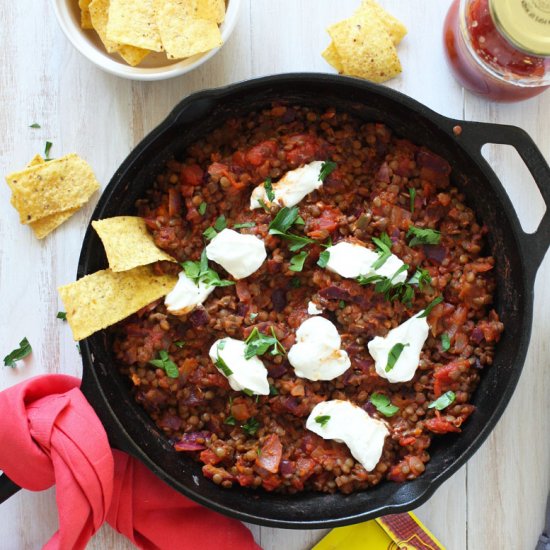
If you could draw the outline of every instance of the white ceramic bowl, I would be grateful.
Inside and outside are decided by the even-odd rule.
[[[112,74],[129,79],[149,81],[166,79],[182,75],[196,68],[215,55],[220,48],[216,48],[208,52],[196,55],[183,60],[169,60],[164,53],[150,53],[138,67],[132,67],[124,62],[118,55],[107,53],[97,34],[94,30],[83,30],[80,25],[80,10],[78,6],[78,0],[52,0],[56,17],[65,35],[76,49],[98,67]],[[225,21],[220,28],[223,42],[222,46],[226,43],[234,28],[237,21],[241,0],[227,0],[227,9]]]

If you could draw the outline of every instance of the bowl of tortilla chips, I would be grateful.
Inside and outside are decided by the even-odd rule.
[[[94,64],[107,72],[129,79],[153,81],[180,76],[194,69],[212,57],[228,39],[236,24],[241,0],[52,0],[57,19],[64,33],[76,49]]]

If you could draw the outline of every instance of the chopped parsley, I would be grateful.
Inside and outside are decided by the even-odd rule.
[[[416,188],[409,188],[410,204],[410,212],[414,214],[415,206]]]
[[[372,240],[377,247],[377,251],[379,255],[378,259],[373,263],[371,267],[375,270],[380,268],[389,258],[392,254],[391,250],[392,242],[390,238],[387,233],[383,233],[379,238],[373,237]]]
[[[339,303],[339,307],[340,309],[344,309],[346,306],[346,304],[344,300],[340,300]]]
[[[387,417],[390,417],[394,415],[399,411],[399,407],[392,404],[390,398],[383,394],[377,393],[373,393],[370,397],[370,401],[380,413]]]
[[[273,385],[269,385],[269,395],[274,396],[278,395],[279,393],[278,389]]]
[[[45,161],[47,161],[52,160],[50,156],[50,152],[53,145],[53,143],[49,141],[46,141],[44,152]]]
[[[439,231],[427,228],[422,228],[411,226],[407,233],[407,237],[413,237],[409,242],[409,246],[412,247],[418,245],[435,245],[439,244],[441,236]]]
[[[249,228],[257,226],[255,222],[246,222],[244,223],[239,223],[234,225],[233,228],[236,229]]]
[[[37,123],[34,123],[29,126],[29,127],[33,129],[40,129],[41,127],[41,125]]]
[[[198,208],[198,211],[201,216],[205,214],[207,207],[207,205],[205,201],[201,202]]]
[[[56,316],[56,318],[61,320],[63,321],[67,321],[67,316],[66,312],[63,311],[59,311]]]
[[[207,240],[211,240],[217,236],[217,234],[216,230],[212,227],[208,227],[203,233],[203,235]]]
[[[201,282],[208,286],[214,286],[221,287],[235,285],[234,281],[220,279],[219,273],[208,267],[208,260],[206,254],[206,250],[203,250],[200,261],[186,261],[181,264],[187,277],[193,280],[197,285]]]
[[[177,365],[170,359],[168,354],[166,350],[159,350],[159,358],[157,359],[150,360],[149,363],[158,368],[163,369],[166,373],[168,377],[173,378],[179,378],[179,373]]]
[[[7,355],[4,359],[4,366],[8,366],[15,369],[17,361],[21,360],[26,357],[32,353],[32,349],[31,345],[26,337],[19,342],[19,347],[15,349]]]
[[[330,257],[330,252],[326,250],[322,252],[321,252],[318,260],[317,265],[322,268],[326,268],[328,264]]]
[[[300,288],[302,283],[301,284],[301,280],[297,277],[293,277],[292,279],[291,277],[290,283],[293,288]]]
[[[244,424],[241,427],[247,434],[252,436],[255,435],[258,430],[260,426],[259,422],[253,417],[252,417]]]
[[[177,347],[181,349],[182,348],[185,346],[185,342],[183,341],[175,341],[174,344]]]
[[[421,291],[425,285],[429,285],[431,282],[431,277],[428,271],[422,268],[417,268],[417,269],[411,278],[409,279],[408,284],[417,285]]]
[[[271,178],[267,178],[264,183],[264,188],[266,192],[266,196],[267,196],[269,202],[273,202],[275,199],[275,194],[273,190],[272,182]]]
[[[217,358],[215,362],[215,366],[227,377],[232,376],[233,372],[226,363],[221,357],[219,353],[225,346],[225,341],[221,340],[217,347]]]
[[[231,415],[224,420],[224,424],[232,426],[235,426],[236,424],[236,419]]]
[[[446,333],[445,333],[441,335],[441,340],[442,350],[444,351],[448,351],[450,348],[451,344],[449,335]]]
[[[422,313],[422,314],[418,315],[418,318],[422,318],[427,317],[435,306],[443,301],[443,297],[442,296],[438,296],[428,305]]]
[[[406,305],[410,305],[414,296],[414,288],[408,283],[394,282],[395,278],[402,272],[408,269],[408,265],[404,263],[394,274],[391,278],[380,275],[365,276],[361,275],[356,279],[358,283],[362,285],[371,284],[375,285],[374,290],[378,293],[384,294],[385,298],[390,301],[399,301]]]
[[[315,417],[315,422],[319,424],[324,428],[330,419],[331,418],[330,415],[322,415]]]
[[[389,351],[387,364],[385,368],[385,372],[389,372],[393,369],[395,365],[402,353],[405,347],[409,346],[409,344],[397,343]]]
[[[319,175],[318,180],[324,182],[327,177],[337,168],[337,164],[334,162],[330,161],[326,161],[322,163],[321,169]]]
[[[223,214],[217,218],[214,224],[213,228],[218,232],[220,232],[227,227],[227,223],[226,218]]]
[[[455,393],[452,391],[448,391],[442,395],[430,404],[427,408],[434,408],[439,411],[443,410],[450,405],[455,401],[456,397]]]
[[[289,241],[290,244],[289,249],[292,251],[297,251],[309,244],[316,242],[309,238],[289,233],[290,228],[296,223],[299,217],[298,212],[298,207],[295,206],[291,208],[285,207],[281,208],[275,217],[269,225],[269,234],[279,236],[284,239]]]
[[[308,255],[308,252],[302,251],[296,255],[291,258],[290,263],[289,270],[295,272],[299,272],[303,270],[304,264],[306,259]]]
[[[245,359],[249,359],[255,356],[260,356],[264,354],[272,347],[270,354],[273,356],[278,355],[285,355],[286,351],[276,336],[273,327],[271,327],[271,337],[260,332],[255,327],[248,337],[245,342],[246,345],[245,350]]]

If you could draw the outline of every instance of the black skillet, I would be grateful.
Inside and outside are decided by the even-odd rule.
[[[430,449],[432,458],[421,478],[403,484],[384,482],[370,490],[350,495],[304,493],[288,496],[239,488],[224,490],[202,477],[200,465],[174,451],[149,418],[134,402],[127,383],[118,373],[111,357],[107,335],[103,332],[94,335],[81,343],[84,368],[82,390],[103,422],[112,444],[138,458],[160,477],[186,496],[219,512],[248,522],[283,528],[324,528],[354,523],[382,515],[413,509],[428,499],[437,488],[473,455],[495,426],[511,397],[523,367],[531,333],[534,278],[550,242],[550,168],[530,137],[518,127],[455,120],[444,117],[406,96],[387,88],[350,78],[320,74],[287,74],[267,77],[194,94],[181,102],[161,125],[141,142],[118,169],[102,196],[93,215],[94,220],[133,212],[136,199],[141,198],[168,158],[181,157],[186,147],[221,124],[224,119],[260,109],[275,101],[321,108],[332,106],[366,120],[383,122],[401,136],[429,148],[450,161],[453,169],[453,182],[463,191],[479,217],[489,228],[489,251],[496,259],[497,293],[495,306],[506,328],[497,348],[493,366],[485,370],[473,400],[477,409],[465,425],[462,433],[438,438]],[[513,207],[502,185],[481,154],[480,149],[486,143],[508,144],[515,147],[528,167],[547,205],[547,210],[536,232],[529,235],[522,230]],[[107,266],[102,245],[90,226],[85,237],[78,267],[78,278]],[[9,487],[4,487],[6,497],[11,492]],[[452,131],[459,125],[461,133]]]

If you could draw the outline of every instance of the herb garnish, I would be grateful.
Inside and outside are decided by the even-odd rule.
[[[234,225],[233,228],[236,229],[249,228],[257,226],[255,222],[246,222],[244,223],[239,223]]]
[[[166,350],[159,350],[159,359],[154,359],[149,361],[149,363],[158,368],[164,369],[168,377],[173,378],[179,378],[179,373],[177,365],[170,359],[168,354]]]
[[[207,205],[205,201],[201,202],[198,208],[198,211],[201,216],[205,214],[207,207]]]
[[[46,141],[44,153],[45,161],[49,161],[53,159],[50,158],[50,152],[53,145],[53,143],[49,141]]]
[[[215,362],[215,366],[227,377],[232,376],[233,372],[227,365],[225,361],[220,356],[219,352],[224,349],[226,342],[222,340],[218,343],[217,350],[217,358]]]
[[[217,234],[216,230],[212,227],[208,227],[203,233],[203,235],[207,240],[211,240],[217,236]]]
[[[270,213],[270,209],[269,208],[262,199],[258,199],[258,202],[262,208],[266,213]]]
[[[258,313],[256,312],[250,313],[250,317],[249,315],[251,321],[253,321],[258,317]]]
[[[340,300],[339,303],[339,307],[340,309],[344,309],[346,306],[346,304],[344,300]]]
[[[428,316],[434,307],[438,304],[443,301],[443,297],[442,296],[438,296],[429,304],[421,314],[417,316],[419,318],[423,318]]]
[[[275,198],[275,194],[273,190],[272,182],[271,178],[267,178],[264,183],[264,188],[266,192],[266,195],[269,201],[270,202],[274,202]]]
[[[186,261],[181,264],[187,277],[193,280],[197,285],[201,282],[208,286],[214,286],[221,287],[235,285],[234,281],[220,279],[219,273],[208,267],[208,260],[206,254],[206,250],[203,250],[200,261]]]
[[[240,427],[249,435],[255,435],[258,430],[260,426],[259,422],[253,417],[252,417],[244,424]]]
[[[290,259],[290,263],[289,270],[295,272],[299,272],[303,270],[304,264],[306,259],[308,255],[308,252],[302,251]]]
[[[34,123],[29,126],[29,127],[33,129],[40,129],[41,127],[41,125],[37,123]]]
[[[8,366],[15,369],[17,361],[21,360],[26,357],[32,353],[32,348],[27,338],[25,337],[19,342],[19,347],[15,349],[4,358],[4,366]]]
[[[322,163],[321,169],[319,175],[318,180],[324,182],[327,177],[337,168],[337,164],[334,162],[330,161],[326,161]]]
[[[391,250],[392,242],[390,238],[387,233],[382,233],[380,238],[373,237],[372,240],[376,245],[379,256],[377,260],[372,264],[371,268],[375,270],[379,269],[389,258],[392,254]]]
[[[279,394],[279,392],[277,388],[273,385],[270,385],[269,388],[269,395],[274,396]]]
[[[407,305],[411,303],[414,296],[414,290],[410,283],[394,283],[395,278],[402,272],[407,270],[409,266],[405,263],[397,270],[391,278],[380,275],[374,275],[366,277],[362,275],[356,278],[357,282],[362,285],[371,284],[375,284],[374,288],[375,292],[384,294],[385,298],[390,301],[399,301]]]
[[[411,278],[409,279],[408,284],[414,285],[418,285],[418,289],[422,290],[425,285],[429,285],[431,282],[431,277],[428,271],[422,268],[417,268],[417,269]]]
[[[405,347],[409,346],[409,344],[396,343],[389,351],[387,364],[385,368],[385,372],[390,372],[394,367],[401,354]]]
[[[245,342],[246,345],[245,350],[245,359],[249,359],[255,356],[260,356],[266,353],[271,346],[274,346],[270,352],[272,356],[279,355],[286,355],[286,351],[276,336],[274,329],[271,326],[271,336],[262,333],[255,327],[248,337]]]
[[[254,392],[251,390],[247,388],[245,388],[241,391],[250,397],[254,396]]]
[[[275,217],[269,225],[269,234],[278,236],[289,241],[290,243],[289,249],[296,252],[308,244],[314,243],[315,241],[306,237],[293,234],[288,232],[291,227],[295,224],[299,217],[298,212],[298,207],[295,206],[291,208],[285,207],[281,208]]]
[[[301,280],[297,277],[293,277],[292,279],[291,277],[290,283],[293,288],[300,288],[302,283],[301,284]]]
[[[407,233],[407,237],[413,237],[409,242],[409,246],[412,247],[420,244],[423,245],[436,245],[440,243],[441,234],[439,231],[427,228],[422,228],[411,226]]]
[[[225,217],[223,214],[217,218],[213,226],[208,227],[203,233],[203,235],[206,239],[211,240],[216,237],[218,233],[225,229],[227,226],[227,222]]]
[[[449,350],[451,345],[449,336],[447,333],[443,333],[441,336],[441,341],[442,349],[443,351],[447,351]]]
[[[180,349],[184,347],[185,345],[185,341],[176,341],[175,340],[174,345]]]
[[[370,402],[376,407],[377,411],[387,417],[390,417],[394,415],[399,411],[399,407],[392,404],[390,398],[383,394],[377,393],[373,393],[370,397]]]
[[[455,401],[456,397],[455,393],[452,391],[447,391],[447,392],[431,403],[427,408],[434,408],[439,411],[443,410],[450,405]]]
[[[66,312],[62,311],[59,311],[56,316],[57,319],[61,319],[63,321],[67,321],[67,316]]]
[[[236,419],[231,415],[224,420],[224,424],[234,426],[236,425]]]
[[[325,268],[328,264],[330,257],[330,253],[328,250],[324,250],[326,251],[321,252],[319,258],[317,262],[317,265],[322,268]]]
[[[414,213],[415,205],[416,189],[414,188],[409,188],[410,204],[410,212],[413,213]]]
[[[315,421],[323,427],[325,427],[328,422],[330,419],[331,418],[330,415],[321,415],[316,417],[315,416]]]

